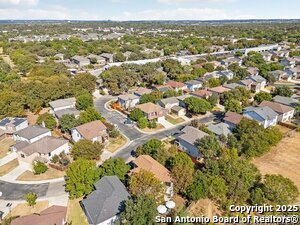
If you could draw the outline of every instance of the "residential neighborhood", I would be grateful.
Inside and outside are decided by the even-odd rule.
[[[251,22],[226,21],[128,22],[107,21],[15,22],[0,23],[0,222],[4,225],[139,225],[158,224],[157,217],[166,219],[162,224],[176,224],[173,218],[198,217],[202,215],[211,222],[216,214],[221,218],[245,216],[228,210],[230,205],[299,205],[300,101],[300,20],[290,21],[251,20]],[[190,221],[179,224],[210,224]],[[223,222],[213,224],[239,224],[242,222]],[[264,216],[253,211],[249,216]]]

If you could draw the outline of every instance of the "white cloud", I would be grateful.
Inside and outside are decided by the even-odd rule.
[[[27,5],[31,6],[36,5],[38,4],[39,0],[0,0],[0,4],[3,5],[12,5],[16,6],[18,5],[20,6]]]

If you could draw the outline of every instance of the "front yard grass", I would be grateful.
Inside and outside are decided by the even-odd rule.
[[[4,140],[0,141],[0,159],[6,156],[9,151],[11,146],[15,144],[15,141],[11,138],[5,138]]]
[[[67,220],[70,224],[72,221],[72,224],[77,225],[88,225],[88,223],[85,215],[79,203],[79,201],[82,199],[73,199],[75,200],[70,200],[68,201],[67,216]]]
[[[34,173],[30,171],[26,171],[17,178],[18,181],[36,181],[52,179],[60,178],[66,175],[64,171],[60,171],[50,167],[45,173],[39,175],[35,175]]]
[[[172,116],[168,115],[167,114],[166,119],[167,121],[174,125],[184,122],[184,121],[185,120],[180,117],[176,117],[176,118]]]
[[[109,139],[109,143],[107,147],[106,146],[106,150],[112,153],[113,153],[119,149],[121,147],[125,145],[127,141],[125,137],[122,135],[118,136],[120,137],[115,138],[111,138]]]
[[[15,159],[5,164],[0,167],[0,176],[3,176],[10,172],[14,169],[19,165],[19,163],[17,159]]]
[[[21,203],[19,204],[11,210],[11,212],[8,216],[12,217],[19,216],[24,216],[29,215],[35,213],[39,213],[49,207],[49,202],[47,201],[39,201],[41,202],[37,202],[36,205],[32,206],[28,206],[28,204],[26,203]],[[29,189],[28,192],[30,191]]]

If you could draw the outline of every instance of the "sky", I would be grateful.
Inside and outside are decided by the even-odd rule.
[[[15,19],[52,19],[75,20],[114,20],[118,21],[137,20],[213,20],[236,19],[300,19],[300,0],[0,0],[0,20]]]

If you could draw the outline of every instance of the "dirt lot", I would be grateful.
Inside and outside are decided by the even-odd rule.
[[[11,138],[5,138],[4,140],[0,141],[0,158],[1,158],[5,157],[10,149],[11,146],[15,144],[15,141]]]
[[[28,206],[28,204],[27,203],[23,203],[19,204],[14,208],[12,210],[10,214],[12,217],[17,216],[24,216],[29,215],[35,213],[39,213],[47,208],[49,204],[48,201],[39,201],[41,202],[37,202],[36,205],[32,206]]]
[[[17,180],[22,181],[36,181],[52,179],[60,178],[64,176],[65,174],[66,173],[52,168],[48,168],[48,170],[44,173],[39,175],[35,175],[34,173],[30,171],[26,171],[17,178]]]
[[[300,191],[300,134],[299,132],[289,137],[284,138],[280,143],[269,152],[263,156],[255,159],[254,158],[253,162],[260,170],[262,174],[280,174],[285,177],[290,178],[297,186]]]
[[[10,172],[14,169],[19,165],[19,163],[17,159],[15,159],[5,164],[0,167],[0,176],[3,176]]]

